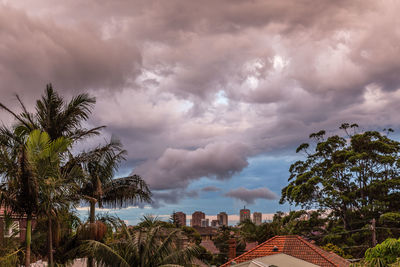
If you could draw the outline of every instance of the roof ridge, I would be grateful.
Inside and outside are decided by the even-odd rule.
[[[302,242],[313,250],[321,256],[326,260],[332,264],[334,265],[332,266],[336,266],[338,265],[334,263],[334,262],[329,259],[319,251],[315,248],[317,247],[315,246],[301,237],[302,236],[297,235],[296,237]]]
[[[269,239],[258,245],[252,249],[232,259],[220,266],[220,267],[227,266],[228,266],[228,264],[237,259],[248,254],[253,251],[260,247],[266,243],[281,236],[275,235],[277,236],[272,237]]]

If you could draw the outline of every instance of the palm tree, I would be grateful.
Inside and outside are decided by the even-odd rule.
[[[16,121],[12,131],[3,126],[0,129],[1,156],[10,160],[2,162],[1,173],[8,177],[7,181],[4,181],[2,187],[10,191],[13,186],[14,193],[10,197],[6,198],[5,191],[1,194],[4,202],[8,199],[14,201],[13,210],[22,214],[27,214],[28,223],[27,227],[26,244],[26,265],[29,266],[32,210],[36,209],[35,202],[31,199],[37,199],[37,184],[30,174],[28,169],[24,169],[26,157],[23,147],[28,135],[35,129],[39,129],[48,133],[50,139],[55,140],[61,137],[66,137],[73,142],[89,136],[99,134],[99,130],[105,126],[103,126],[87,129],[82,128],[82,123],[88,119],[93,107],[95,103],[95,98],[91,97],[87,94],[80,94],[74,97],[68,103],[60,96],[59,96],[50,83],[46,87],[45,94],[36,102],[35,113],[29,112],[19,96],[16,96],[20,104],[22,111],[20,114],[16,113],[0,102],[0,108],[6,111],[13,116]],[[80,163],[75,161],[71,154],[69,163],[64,166],[66,172],[73,170]],[[20,166],[20,172],[13,166]],[[9,165],[18,161],[20,164]],[[22,196],[18,201],[15,196]],[[33,207],[24,207],[29,204]],[[13,172],[13,176],[8,175]],[[12,154],[8,153],[14,151]],[[17,174],[20,175],[18,179]]]
[[[32,216],[38,212],[39,204],[38,198],[39,190],[37,178],[33,173],[30,165],[28,161],[25,146],[25,138],[16,131],[12,132],[3,127],[0,130],[0,171],[3,179],[0,179],[0,204],[11,209],[14,212],[18,214],[26,214],[27,220],[25,240],[26,245],[25,252],[25,266],[30,266],[31,244],[32,222]]]
[[[131,266],[144,267],[151,267],[170,266],[179,264],[184,266],[191,265],[192,260],[198,255],[199,251],[197,245],[190,245],[186,247],[179,246],[183,234],[181,230],[176,228],[168,229],[163,227],[161,222],[156,219],[147,217],[146,220],[139,229],[132,231],[121,221],[122,226],[117,234],[117,238],[109,244],[104,244],[100,242],[92,240],[85,241],[78,249],[92,256],[99,262],[107,266],[114,266],[127,267]]]
[[[0,103],[0,107],[13,116],[17,122],[17,127],[20,132],[24,132],[27,136],[33,129],[39,129],[42,131],[47,132],[51,140],[55,140],[60,137],[66,137],[74,142],[83,138],[99,134],[99,130],[105,127],[103,126],[97,127],[90,129],[86,129],[82,128],[82,123],[88,119],[96,100],[87,94],[80,94],[73,97],[67,104],[65,101],[53,88],[49,83],[46,87],[45,93],[40,100],[37,100],[35,109],[35,113],[29,112],[19,96],[16,96],[22,109],[21,113],[17,114],[2,103]]]
[[[88,175],[88,179],[82,187],[81,194],[90,204],[90,214],[89,221],[94,224],[95,218],[95,208],[97,203],[100,208],[105,204],[112,207],[121,207],[125,204],[134,204],[138,202],[151,202],[151,193],[146,183],[140,176],[136,175],[113,179],[115,173],[120,162],[125,159],[124,156],[127,152],[122,149],[122,145],[117,139],[112,139],[109,143],[90,152],[86,162],[84,164],[84,168]]]
[[[88,175],[88,179],[82,187],[80,194],[83,198],[89,202],[90,208],[89,223],[95,228],[95,213],[96,203],[101,208],[105,204],[112,207],[121,207],[125,204],[141,202],[147,202],[151,201],[151,193],[146,183],[140,176],[136,175],[113,179],[115,173],[119,164],[124,158],[126,151],[122,149],[122,145],[117,139],[112,139],[109,143],[88,153],[89,156],[81,155],[82,158],[87,158],[84,167]],[[89,257],[89,267],[94,266],[93,258]]]
[[[33,130],[30,134],[27,140],[26,147],[27,158],[39,185],[39,204],[38,213],[46,216],[48,221],[48,250],[49,266],[53,266],[53,241],[52,220],[56,215],[58,210],[62,210],[69,209],[71,203],[70,199],[76,190],[75,184],[68,182],[67,176],[68,174],[62,172],[62,155],[65,153],[72,142],[66,138],[62,137],[52,141],[47,133],[37,130]]]

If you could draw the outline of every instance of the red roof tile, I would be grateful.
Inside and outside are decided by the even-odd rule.
[[[291,235],[293,236],[276,236],[259,245],[253,249],[220,266],[223,267],[229,266],[232,261],[239,263],[249,261],[257,258],[280,253],[283,253],[323,267],[347,267],[351,263],[336,254],[328,252],[309,242],[299,236]],[[277,249],[273,250],[275,246]]]

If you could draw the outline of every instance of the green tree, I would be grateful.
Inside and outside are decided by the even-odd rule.
[[[48,250],[49,266],[53,266],[53,228],[52,219],[57,216],[57,211],[70,208],[71,198],[75,195],[76,189],[73,183],[70,183],[66,176],[70,175],[70,173],[62,173],[62,157],[72,142],[64,137],[60,137],[53,141],[47,133],[37,130],[33,130],[29,136],[26,145],[27,157],[33,172],[37,179],[39,187],[39,196],[38,194],[39,204],[38,213],[46,215],[48,222]]]
[[[0,130],[1,156],[3,160],[0,167],[2,175],[6,179],[2,179],[2,202],[4,203],[9,200],[7,205],[12,206],[13,211],[23,214],[27,214],[28,226],[27,224],[26,257],[25,265],[29,265],[30,261],[30,246],[32,213],[37,209],[37,204],[38,187],[37,182],[30,173],[29,168],[27,168],[25,151],[23,147],[30,132],[36,129],[47,132],[51,140],[55,140],[61,137],[65,137],[74,142],[86,137],[99,134],[99,130],[104,126],[88,129],[82,128],[82,123],[88,119],[95,102],[95,98],[91,97],[87,94],[80,94],[74,97],[67,103],[53,88],[49,83],[42,98],[36,101],[35,113],[29,112],[19,96],[16,96],[20,104],[22,110],[19,114],[13,111],[4,104],[0,102],[0,108],[6,111],[13,116],[17,123],[10,129],[2,125]],[[74,169],[79,162],[72,160],[66,167],[70,170]]]
[[[89,221],[93,228],[95,225],[95,212],[96,204],[101,208],[104,204],[113,207],[121,207],[125,204],[141,202],[147,202],[151,201],[151,193],[145,181],[139,176],[135,175],[119,178],[113,178],[120,162],[125,159],[126,151],[122,149],[122,145],[117,139],[112,139],[109,143],[105,145],[87,153],[83,153],[80,157],[87,158],[84,162],[83,165],[87,175],[87,179],[83,183],[81,187],[80,194],[83,198],[89,202],[90,207]],[[89,266],[94,266],[93,259],[89,257]]]
[[[345,230],[350,230],[353,224],[352,220],[362,218],[365,223],[374,218],[379,218],[382,214],[395,210],[400,204],[399,193],[397,189],[400,185],[399,170],[399,161],[400,143],[391,139],[387,136],[375,131],[368,131],[361,133],[356,133],[357,125],[343,124],[340,128],[347,134],[343,137],[338,135],[325,137],[325,131],[311,134],[310,138],[315,140],[317,144],[312,148],[308,143],[300,145],[296,152],[305,152],[306,160],[300,160],[291,165],[289,183],[282,191],[281,203],[286,201],[309,209],[317,207],[323,210],[329,209],[334,216],[341,218]],[[352,128],[354,133],[349,133]]]
[[[400,238],[399,240],[391,238],[387,238],[383,243],[377,245],[373,248],[368,249],[365,254],[365,262],[370,266],[380,266],[384,267],[389,266],[394,266],[391,264],[399,263],[400,251]]]
[[[125,204],[135,204],[138,202],[151,202],[151,193],[145,181],[139,176],[135,175],[119,178],[113,178],[120,162],[125,159],[124,156],[127,152],[122,149],[122,145],[118,140],[112,139],[108,144],[89,153],[88,160],[84,164],[84,168],[88,176],[88,178],[82,186],[80,193],[84,199],[88,200],[90,204],[90,215],[89,220],[92,224],[95,219],[95,212],[96,202],[100,208],[104,205],[115,207],[121,207]]]

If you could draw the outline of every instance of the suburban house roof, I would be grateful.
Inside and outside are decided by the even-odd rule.
[[[234,265],[236,267],[265,267],[269,266],[288,267],[318,267],[318,265],[313,264],[309,262],[299,259],[283,253],[278,253],[280,254],[276,254],[263,257],[252,260]]]
[[[319,266],[328,267],[347,267],[351,263],[334,253],[325,251],[317,246],[312,244],[301,237],[296,235],[289,235],[287,236],[276,236],[268,240],[249,251],[220,266],[223,267],[231,266],[232,261],[240,263],[252,260],[258,258],[276,254],[283,253],[291,256],[314,264]]]

